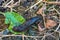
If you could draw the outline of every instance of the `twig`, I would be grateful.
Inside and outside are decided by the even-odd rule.
[[[45,9],[46,5],[45,3],[43,6],[44,7],[42,11],[43,11],[43,16],[42,14],[44,22],[44,26],[46,27],[45,19],[44,12],[46,8]]]
[[[13,0],[12,0],[6,4],[5,6],[6,8],[9,4],[13,2]]]
[[[14,1],[12,1],[11,5],[13,6]],[[11,8],[11,13],[12,11],[12,6]]]
[[[45,34],[41,40],[45,40],[44,39],[46,36]]]
[[[6,6],[6,7],[11,8],[16,7],[14,6],[19,5],[17,4],[21,2],[19,1],[11,5]]]
[[[60,24],[59,24],[55,31],[57,31],[59,29],[60,25]]]
[[[26,11],[30,9],[31,9],[37,5],[41,2],[43,1],[41,0],[40,1],[33,5],[29,8],[24,11]]]
[[[4,15],[4,16],[6,15],[2,12],[0,12],[0,14]]]
[[[51,6],[48,10],[49,11],[54,11],[54,6],[55,5]],[[52,8],[53,8],[53,9],[52,10]]]
[[[36,38],[33,39],[38,40]]]
[[[0,37],[8,37],[13,36],[11,37],[16,36],[23,36],[21,35],[3,35]],[[24,37],[28,37],[35,38],[41,38],[43,36],[28,36],[24,35]]]
[[[22,40],[24,40],[24,33],[22,36]]]
[[[13,7],[17,5],[19,2],[19,1],[14,4],[13,3]]]
[[[59,14],[60,14],[59,10],[58,12],[54,7],[54,10]]]
[[[2,37],[0,37],[0,40],[2,40]]]
[[[9,0],[8,0],[4,1],[4,2],[2,6],[5,6],[6,4],[6,2],[7,4]]]
[[[49,4],[55,4],[60,5],[60,2],[52,2],[42,1]]]

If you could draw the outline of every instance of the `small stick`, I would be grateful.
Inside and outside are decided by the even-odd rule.
[[[17,36],[23,36],[21,35],[3,35],[0,37],[9,37],[12,36],[10,37]],[[43,36],[28,36],[24,35],[24,37],[28,37],[35,38],[36,37],[37,38],[41,38]]]
[[[59,24],[55,31],[57,31],[59,29],[60,25],[60,24]]]
[[[24,33],[22,36],[22,40],[24,40]]]
[[[54,10],[59,14],[60,14],[59,10],[58,12],[54,7]]]
[[[6,15],[2,12],[0,12],[0,14],[4,15],[4,16]]]
[[[52,2],[42,1],[49,4],[56,4],[60,5],[60,2]]]
[[[11,3],[12,3],[13,0],[12,0],[6,4],[5,7],[6,7]]]
[[[46,36],[45,34],[41,40],[44,40]]]
[[[41,0],[39,1],[35,4],[33,5],[29,8],[24,11],[29,11],[27,10],[31,9],[37,5],[41,2],[43,1]]]
[[[19,1],[11,5],[6,6],[6,7],[11,8],[15,7],[18,3],[21,3]]]

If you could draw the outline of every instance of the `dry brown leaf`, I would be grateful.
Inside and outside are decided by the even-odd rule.
[[[46,28],[50,29],[51,28],[55,27],[57,24],[55,21],[51,20],[47,20],[46,24]]]

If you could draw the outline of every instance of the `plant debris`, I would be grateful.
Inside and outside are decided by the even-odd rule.
[[[60,40],[60,0],[0,0],[0,34],[3,34],[1,35],[0,36],[0,40]]]

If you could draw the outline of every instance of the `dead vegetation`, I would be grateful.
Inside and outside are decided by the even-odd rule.
[[[23,6],[24,0],[22,1],[21,0],[18,0],[17,2],[15,0],[6,0],[6,1],[4,1],[4,3],[3,3],[2,7],[5,7],[5,8],[8,7],[7,12],[8,10],[12,12],[12,11],[18,12],[20,14],[25,17],[26,19],[27,20],[35,16],[38,14],[38,15],[42,15],[43,16],[43,19],[44,21],[43,24],[37,24],[38,25],[38,28],[37,29],[32,28],[33,30],[31,30],[32,31],[32,35],[29,35],[29,33],[27,33],[26,35],[23,34],[23,35],[14,35],[14,34],[12,34],[10,35],[10,34],[9,35],[1,35],[1,38],[2,40],[60,40],[60,1],[59,0],[55,0],[55,1],[48,1],[48,0],[39,0],[39,1],[38,0],[37,1],[36,0],[34,2],[31,2],[29,5],[26,6],[25,5]],[[2,20],[0,23],[0,29],[1,29],[1,31],[5,30],[7,27],[5,27],[4,23],[2,21],[5,21],[3,20],[4,19],[4,17],[0,16],[0,18]],[[41,26],[40,25],[42,25],[43,26],[43,24],[44,24],[45,27],[44,28],[40,28]],[[27,14],[26,12],[28,12]],[[33,27],[34,25],[32,25]],[[53,19],[51,20],[51,19]],[[50,22],[50,21],[52,21]],[[4,29],[2,30],[2,29]],[[25,7],[24,6],[25,6]],[[36,7],[36,8],[35,8]],[[35,9],[34,8],[35,8]],[[53,20],[53,21],[52,20]],[[41,22],[42,23],[42,22]],[[7,25],[8,26],[8,25]],[[1,27],[2,26],[2,27]]]

